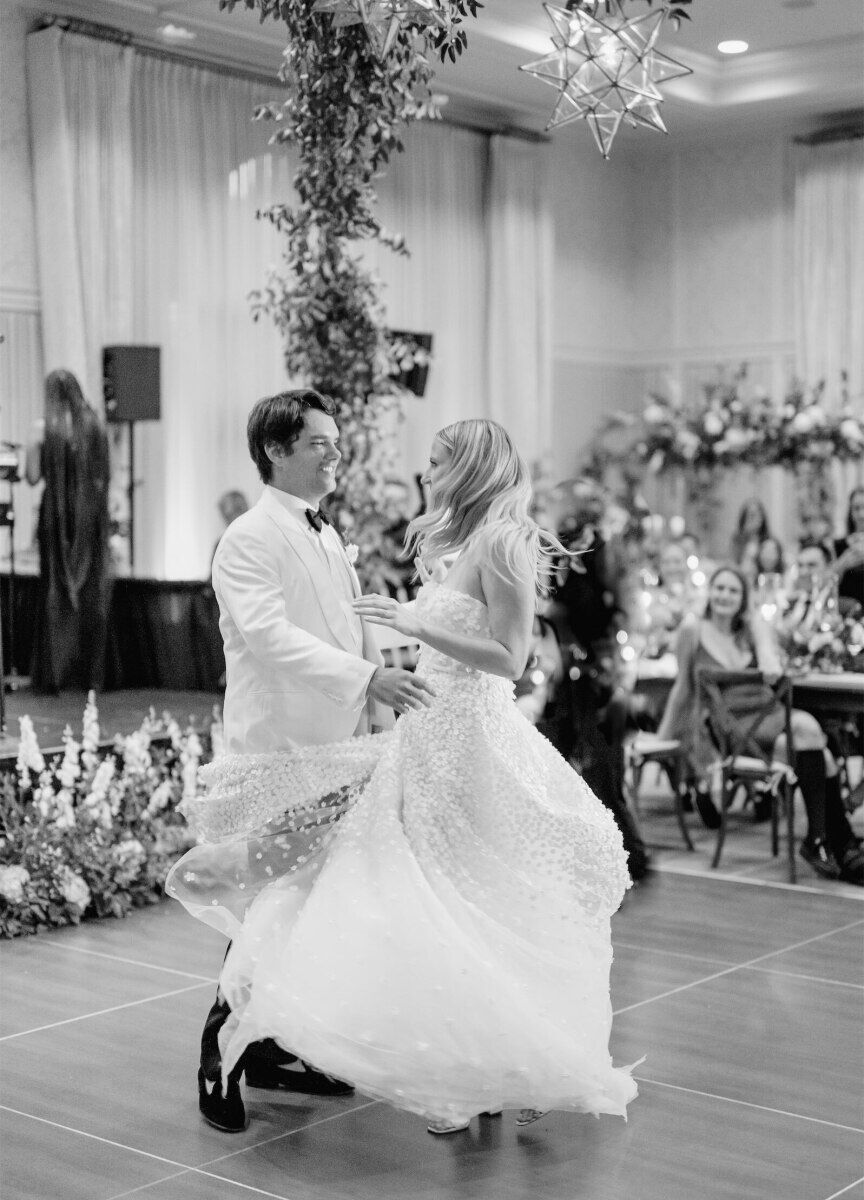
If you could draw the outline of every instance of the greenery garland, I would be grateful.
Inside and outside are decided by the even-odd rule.
[[[416,363],[428,361],[423,351],[387,332],[379,279],[361,263],[356,243],[376,240],[400,254],[408,254],[403,236],[384,229],[375,213],[375,182],[385,170],[392,154],[403,149],[402,131],[415,120],[437,116],[430,89],[433,72],[429,51],[455,59],[467,44],[461,21],[481,7],[477,0],[434,0],[439,23],[426,24],[401,17],[398,33],[386,55],[380,59],[361,19],[344,25],[338,17],[358,8],[359,0],[347,0],[323,13],[312,0],[244,0],[246,8],[259,10],[261,20],[281,20],[288,38],[279,75],[288,88],[287,99],[259,106],[255,117],[278,125],[271,142],[292,147],[300,159],[294,179],[296,201],[276,204],[261,214],[284,236],[283,262],[252,297],[254,318],[272,318],[283,337],[288,378],[330,394],[337,401],[344,459],[332,505],[339,527],[359,548],[357,568],[366,581],[387,572],[384,531],[407,515],[395,508],[388,480],[398,475],[393,433],[405,393],[397,377]],[[220,8],[233,10],[238,0],[220,0]],[[402,12],[392,0],[389,9]]]

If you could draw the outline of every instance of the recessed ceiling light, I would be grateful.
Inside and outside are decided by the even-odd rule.
[[[159,28],[159,33],[165,39],[171,41],[190,41],[195,39],[196,34],[187,28],[169,23]]]
[[[749,49],[749,45],[746,41],[738,40],[727,40],[719,43],[717,48],[720,53],[728,55],[735,55],[743,53]]]

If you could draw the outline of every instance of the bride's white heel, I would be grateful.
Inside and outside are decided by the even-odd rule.
[[[437,1136],[441,1136],[463,1131],[469,1129],[469,1121],[460,1122],[454,1122],[444,1118],[443,1119],[430,1121],[427,1127],[427,1131],[431,1134]]]
[[[538,1120],[547,1114],[550,1110],[540,1110],[532,1108],[523,1108],[519,1113],[516,1119],[516,1125],[520,1127],[526,1126]]]

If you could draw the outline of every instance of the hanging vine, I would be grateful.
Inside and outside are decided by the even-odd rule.
[[[360,261],[360,242],[374,240],[401,254],[408,254],[403,236],[384,229],[376,213],[376,184],[394,152],[403,150],[402,134],[411,123],[438,115],[431,97],[432,53],[455,60],[467,44],[463,21],[481,6],[474,0],[258,0],[245,0],[245,6],[283,24],[287,42],[279,75],[287,88],[287,98],[260,106],[255,116],[276,125],[271,142],[293,148],[298,157],[294,198],[260,213],[284,238],[282,262],[252,299],[254,318],[271,318],[284,338],[284,360],[289,379],[328,393],[337,401],[344,459],[331,507],[344,534],[359,545],[358,568],[367,581],[382,569],[382,531],[406,515],[393,509],[386,485],[396,471],[393,431],[405,394],[397,379],[401,372],[425,360],[423,351],[387,333],[379,278]],[[232,10],[238,0],[220,0],[220,8]],[[390,40],[384,53],[382,37]]]

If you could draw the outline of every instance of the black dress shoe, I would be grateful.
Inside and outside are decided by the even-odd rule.
[[[815,872],[823,878],[836,879],[840,877],[840,867],[833,855],[821,839],[808,840],[802,842],[799,848],[799,853],[802,858],[809,863]]]
[[[200,1068],[198,1074],[199,1108],[204,1119],[213,1127],[224,1132],[242,1132],[249,1126],[247,1119],[238,1080],[229,1080],[227,1093],[223,1095],[221,1081],[209,1081]]]
[[[721,822],[721,815],[714,802],[709,790],[701,787],[693,789],[694,803],[701,819],[706,828],[713,830],[719,829]]]
[[[275,1066],[267,1062],[246,1061],[245,1072],[246,1083],[250,1087],[271,1090],[283,1090],[321,1096],[345,1096],[354,1094],[353,1086],[321,1072],[302,1062],[294,1063],[290,1068]]]
[[[859,886],[864,886],[864,851],[857,843],[848,847],[840,857],[840,880],[849,883]]]

